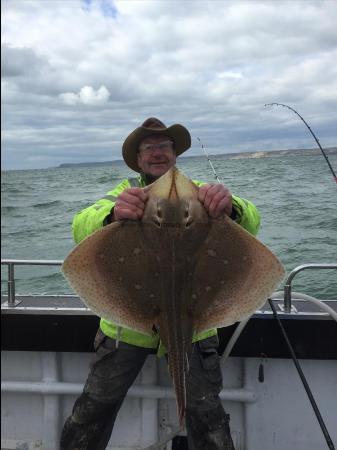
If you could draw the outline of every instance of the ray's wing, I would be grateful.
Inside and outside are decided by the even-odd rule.
[[[153,276],[155,264],[154,258],[148,250],[143,235],[145,224],[138,222],[126,221],[119,223],[114,223],[103,228],[86,238],[68,255],[62,267],[62,271],[73,288],[92,311],[99,316],[123,326],[148,334],[152,334],[152,327],[158,315],[158,304],[160,297],[160,286]]]
[[[261,307],[276,288],[284,276],[284,270],[282,265],[276,257],[269,249],[240,226],[227,217],[217,220],[213,220],[210,232],[199,252],[198,261],[194,275],[194,286],[190,307],[193,317],[194,329],[199,332],[213,328],[217,328],[231,325],[248,317]]]

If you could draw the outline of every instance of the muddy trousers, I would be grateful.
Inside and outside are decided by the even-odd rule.
[[[66,421],[62,432],[60,450],[102,450],[107,447],[117,414],[129,389],[140,371],[148,355],[153,352],[152,350],[127,344],[121,341],[116,349],[115,341],[107,337],[99,329],[95,341],[96,355],[82,394],[75,402],[71,416]],[[230,435],[229,418],[225,413],[218,395],[222,386],[221,372],[217,350],[218,341],[216,336],[196,343],[193,349],[187,383],[187,401],[186,422],[189,450],[234,450],[234,446]]]

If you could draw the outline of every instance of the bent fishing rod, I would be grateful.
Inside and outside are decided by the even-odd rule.
[[[293,108],[287,105],[282,103],[278,103],[274,102],[274,103],[265,104],[265,107],[269,106],[273,106],[275,105],[284,107],[294,112],[303,122],[310,132],[314,138],[326,161],[332,174],[335,181],[337,184],[337,177],[326,154],[323,149],[318,139],[314,133],[311,128],[302,116]]]
[[[292,346],[286,331],[281,323],[271,299],[269,297],[268,301],[275,320],[279,326],[283,337],[285,341],[304,388],[312,407],[317,420],[321,429],[329,450],[335,450],[334,444],[331,438],[311,390]],[[225,349],[225,358],[227,358],[243,330],[248,322],[249,318],[238,324],[238,325]],[[212,169],[214,175],[219,184],[221,183],[208,154],[199,137],[197,137]]]

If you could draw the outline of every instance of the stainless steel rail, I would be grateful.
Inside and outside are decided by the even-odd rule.
[[[291,284],[295,276],[300,272],[307,269],[337,269],[337,264],[304,264],[295,268],[289,275],[285,283],[284,288],[284,310],[287,314],[291,312],[291,305],[292,297],[291,299],[292,291],[292,286]]]
[[[14,269],[16,265],[26,265],[49,266],[61,266],[64,262],[61,260],[22,260],[6,259],[1,260],[1,265],[8,265],[8,278],[7,282],[8,286],[8,299],[7,306],[14,307],[21,303],[15,299],[15,273]]]
[[[14,269],[16,265],[25,265],[48,266],[60,266],[63,264],[63,260],[26,260],[5,259],[1,260],[1,265],[8,265],[8,302],[7,306],[14,307],[21,303],[15,299],[15,274]],[[284,286],[284,310],[287,314],[291,312],[292,290],[292,282],[295,276],[300,272],[307,269],[337,269],[337,264],[304,264],[297,267],[289,274]]]

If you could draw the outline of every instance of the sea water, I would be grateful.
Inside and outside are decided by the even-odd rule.
[[[337,187],[323,157],[319,155],[291,156],[277,156],[258,158],[229,159],[220,155],[212,157],[212,161],[221,180],[234,194],[252,201],[258,207],[262,219],[258,238],[276,254],[289,272],[299,265],[309,263],[337,263]],[[71,224],[74,214],[102,197],[125,177],[136,176],[121,161],[103,166],[54,168],[40,170],[6,171],[2,173],[2,202],[1,206],[2,224],[2,259],[33,259],[63,260],[74,245],[71,232]],[[59,267],[20,267],[15,268],[16,294],[68,294],[73,293],[61,273]],[[310,270],[300,273],[294,280],[293,290],[324,299],[337,299],[337,270]],[[216,182],[205,157],[193,157],[178,159],[178,167],[191,178],[209,182]],[[2,265],[1,277],[2,295],[7,294],[7,267]],[[329,155],[330,163],[337,171],[337,155]]]

